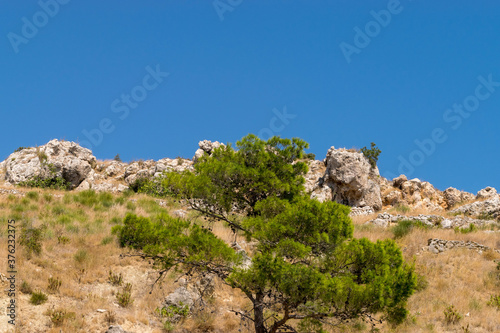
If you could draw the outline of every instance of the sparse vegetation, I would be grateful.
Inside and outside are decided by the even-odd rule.
[[[54,293],[58,292],[60,287],[62,283],[62,281],[56,277],[57,278],[50,277],[48,280],[48,285],[47,289],[49,293]]]
[[[119,305],[122,307],[126,307],[130,306],[133,302],[132,295],[131,296],[132,288],[132,283],[128,283],[124,286],[122,291],[117,293],[116,297]]]
[[[446,324],[455,324],[459,322],[462,318],[462,316],[457,310],[454,306],[455,305],[449,305],[444,311],[444,315]]]
[[[360,149],[363,154],[368,160],[372,168],[375,168],[378,160],[379,154],[380,156],[381,151],[377,146],[376,148],[376,144],[372,142],[371,144],[371,148],[368,149],[366,146]]]
[[[30,226],[25,224],[23,225],[19,239],[19,243],[25,247],[27,260],[31,259],[33,254],[40,255],[42,251],[42,243],[43,233],[46,228],[45,224],[37,228],[37,227]]]
[[[53,309],[48,310],[46,314],[49,316],[52,323],[55,327],[59,327],[63,325],[66,321],[70,320],[74,320],[76,316],[74,312],[70,312],[64,309],[59,308],[55,310]]]
[[[120,274],[116,274],[111,271],[113,270],[110,270],[108,276],[108,281],[114,286],[121,286],[123,282],[123,277],[121,273]]]
[[[34,305],[40,305],[46,302],[48,299],[47,295],[42,292],[43,291],[38,290],[36,291],[35,291],[31,294],[30,303]]]
[[[27,149],[30,147],[25,147],[21,146],[19,147],[15,150],[13,151],[15,152],[19,152],[25,149]]]
[[[33,292],[31,285],[26,281],[23,281],[20,286],[19,290],[24,294],[32,294]]]

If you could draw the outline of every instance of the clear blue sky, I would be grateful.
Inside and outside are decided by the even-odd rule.
[[[360,148],[374,142],[383,150],[379,160],[380,174],[391,177],[401,171],[430,182],[442,190],[450,186],[473,192],[490,185],[500,189],[500,174],[496,171],[499,163],[500,83],[499,3],[492,1],[475,2],[460,0],[435,2],[422,0],[380,1],[268,1],[261,0],[175,1],[79,1],[73,0],[11,1],[1,0],[0,5],[0,81],[2,122],[0,158],[4,159],[19,146],[42,145],[54,138],[88,143],[99,159],[111,159],[119,152],[123,160],[192,157],[199,141],[205,139],[234,142],[248,133],[275,134],[285,137],[301,137],[310,143],[310,151],[322,160],[330,146]],[[94,135],[94,145],[85,135],[85,131]],[[452,109],[466,103],[467,110]],[[415,140],[425,143],[420,149]]]

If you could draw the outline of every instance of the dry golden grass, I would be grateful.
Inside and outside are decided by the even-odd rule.
[[[11,195],[0,194],[1,240],[6,241],[6,220],[15,217],[19,224],[29,222],[36,226],[47,225],[42,254],[27,260],[24,247],[17,247],[18,285],[24,280],[34,289],[39,289],[47,293],[49,277],[56,277],[63,281],[58,291],[50,295],[46,304],[35,306],[29,303],[29,295],[21,294],[18,299],[20,305],[18,332],[103,332],[107,327],[109,314],[113,312],[116,323],[133,332],[163,332],[163,320],[155,315],[155,310],[167,295],[178,287],[179,273],[171,273],[160,283],[151,288],[158,274],[148,263],[136,257],[119,257],[128,250],[119,248],[114,236],[110,238],[111,228],[129,212],[147,216],[164,209],[169,211],[185,207],[165,199],[166,208],[162,208],[152,197],[135,194],[118,202],[119,195],[113,195],[114,205],[102,208],[89,207],[74,201],[67,191],[15,189],[23,193],[38,192],[38,199]],[[495,260],[500,260],[500,255],[492,250],[481,253],[464,249],[453,249],[438,255],[423,250],[429,238],[472,241],[494,248],[500,248],[500,233],[489,233],[478,231],[467,234],[456,233],[452,230],[414,228],[411,233],[397,240],[407,261],[414,262],[418,274],[425,277],[427,287],[413,295],[408,302],[410,317],[404,325],[395,328],[385,325],[380,326],[381,332],[458,332],[469,323],[470,332],[500,332],[500,312],[487,304],[491,294],[500,294],[500,282],[491,274],[495,269]],[[175,328],[179,331],[199,332],[251,332],[230,309],[249,310],[251,305],[244,294],[217,281],[214,299],[209,302],[205,311],[194,313]],[[355,227],[354,236],[376,240],[394,238],[391,229],[364,224],[378,215],[353,217]],[[133,305],[123,309],[117,305],[116,294],[121,288],[108,283],[109,270],[123,276],[124,283],[132,283]],[[190,211],[188,218],[211,227],[215,234],[229,244],[235,241],[235,236],[229,227],[220,222],[210,224]],[[76,314],[57,328],[51,322],[47,310],[60,308]],[[457,325],[446,325],[443,310],[453,304],[464,317]],[[356,332],[369,331],[369,325],[356,322],[330,332]],[[239,233],[236,240],[246,250],[251,252],[251,247]],[[406,215],[429,214],[429,211],[409,211]],[[1,247],[0,254],[4,259],[7,255],[7,247]],[[6,301],[6,294],[2,292],[0,302]],[[107,313],[99,313],[96,309],[106,309]],[[61,237],[67,237],[67,242],[61,242]],[[434,214],[447,216],[445,212]]]

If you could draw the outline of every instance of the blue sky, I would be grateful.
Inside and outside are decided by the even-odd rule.
[[[495,171],[499,162],[500,84],[499,4],[492,1],[473,2],[460,0],[437,2],[420,0],[382,1],[267,1],[260,0],[174,1],[78,0],[4,1],[0,2],[0,81],[2,122],[0,158],[4,159],[19,146],[42,145],[54,138],[81,142],[90,147],[99,159],[110,159],[119,153],[123,160],[192,157],[199,141],[204,139],[234,142],[249,133],[303,138],[310,143],[310,151],[322,160],[330,146],[361,148],[375,142],[382,151],[378,162],[381,174],[390,178],[402,172],[432,183],[441,190],[451,186],[474,193],[487,186],[500,187],[500,174]]]

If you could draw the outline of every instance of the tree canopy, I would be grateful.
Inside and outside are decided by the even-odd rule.
[[[320,202],[305,196],[303,185],[307,165],[301,162],[307,143],[299,139],[283,139],[276,137],[264,141],[251,134],[237,143],[235,151],[230,145],[216,149],[212,155],[203,157],[196,163],[194,172],[172,173],[166,174],[161,182],[165,192],[186,200],[193,208],[205,216],[225,222],[244,236],[253,245],[250,265],[243,265],[243,255],[198,222],[190,222],[163,215],[153,219],[129,215],[124,219],[124,225],[117,229],[121,245],[135,248],[143,257],[152,258],[162,274],[174,267],[192,272],[214,274],[231,287],[240,289],[252,303],[251,311],[239,311],[238,314],[251,320],[257,333],[288,331],[323,331],[323,325],[337,325],[356,318],[377,322],[385,319],[397,324],[406,317],[406,301],[415,289],[416,281],[413,266],[404,262],[402,254],[396,243],[391,240],[372,242],[366,239],[353,239],[353,223],[349,217],[349,207],[333,202]]]

